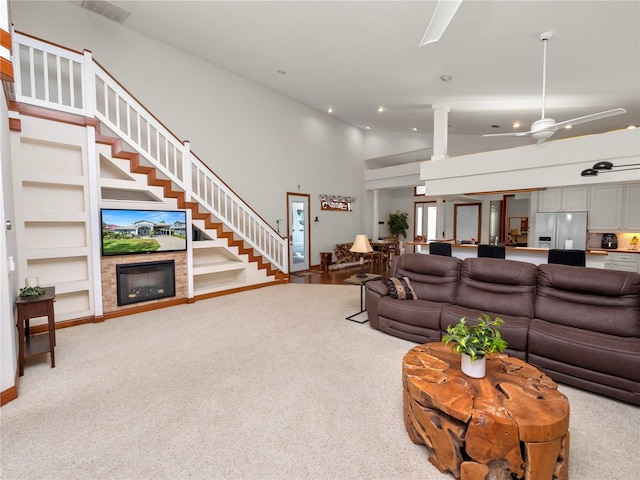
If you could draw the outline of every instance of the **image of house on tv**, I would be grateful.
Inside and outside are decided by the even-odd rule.
[[[159,223],[143,219],[134,222],[129,225],[108,225],[107,228],[117,234],[132,237],[168,236],[182,236],[186,235],[186,223],[181,221],[177,221],[172,224],[161,222]]]

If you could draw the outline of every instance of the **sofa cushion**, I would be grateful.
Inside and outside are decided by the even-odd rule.
[[[589,268],[579,268],[579,276],[576,272],[576,267],[554,264],[539,265],[538,285],[535,303],[535,317],[554,323],[586,330],[625,337],[640,337],[640,277],[639,273]]]
[[[380,299],[377,306],[377,312],[379,317],[383,317],[407,324],[422,327],[426,327],[433,329],[440,330],[440,315],[441,311],[447,304],[422,300],[417,300],[409,302],[394,299],[388,296]]]
[[[384,278],[383,283],[387,286],[389,295],[392,299],[409,300],[417,300],[418,298],[411,284],[410,280],[406,277],[392,277],[388,278]]]
[[[395,257],[392,271],[392,275],[398,277],[408,277],[419,299],[452,304],[455,297],[461,260],[455,257],[446,257],[416,253],[410,253]]]
[[[578,366],[586,370],[585,378],[589,378],[588,371],[599,372],[640,382],[640,338],[624,338],[556,324],[538,319],[533,319],[530,324],[529,337],[529,353],[534,356],[555,360],[567,366],[566,373],[570,373],[569,366]],[[559,371],[564,371],[563,366],[558,366]]]
[[[460,272],[460,278],[455,300],[455,304],[464,307],[486,313],[493,312],[499,312],[500,316],[525,317],[533,318],[534,304],[534,298],[536,289],[537,267],[529,263],[493,258],[467,258],[463,262]]]

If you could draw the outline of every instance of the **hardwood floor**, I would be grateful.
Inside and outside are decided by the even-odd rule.
[[[361,270],[359,266],[326,272],[322,271],[319,266],[310,269],[320,272],[316,274],[300,276],[293,273],[290,274],[290,283],[328,284],[344,284],[344,280],[352,275],[357,274]]]

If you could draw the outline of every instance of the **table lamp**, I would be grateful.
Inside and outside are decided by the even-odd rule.
[[[364,253],[371,253],[373,250],[370,244],[366,235],[362,234],[358,234],[355,239],[352,246],[349,251],[360,254],[360,271],[357,277],[360,278],[366,278],[367,275],[364,271]]]

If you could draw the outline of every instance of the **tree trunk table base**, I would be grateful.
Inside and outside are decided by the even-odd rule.
[[[569,404],[567,398],[557,390],[557,385],[547,376],[532,366],[518,359],[502,355],[492,355],[487,357],[485,378],[479,379],[468,377],[460,371],[460,356],[442,343],[431,343],[414,347],[403,358],[404,414],[405,427],[413,443],[426,445],[429,452],[429,461],[443,473],[449,472],[460,480],[568,480],[569,450]]]

